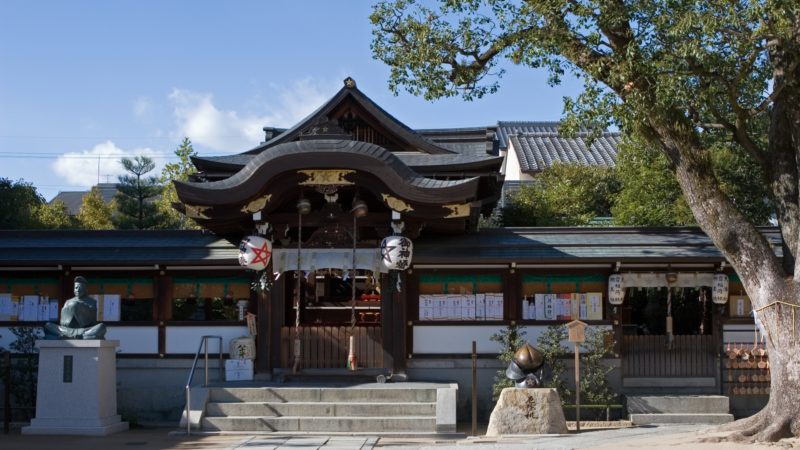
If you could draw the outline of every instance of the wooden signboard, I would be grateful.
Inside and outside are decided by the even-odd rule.
[[[587,326],[587,324],[579,320],[574,320],[566,324],[568,331],[568,338],[569,342],[577,343],[581,343],[585,342],[585,329]]]

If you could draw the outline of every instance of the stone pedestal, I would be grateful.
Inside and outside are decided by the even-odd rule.
[[[491,415],[486,435],[493,436],[515,434],[567,434],[567,427],[561,404],[559,395],[555,389],[549,388],[532,389],[522,388],[507,388],[502,391],[499,399]]]
[[[36,417],[32,420],[31,425],[22,429],[22,434],[105,435],[128,429],[128,422],[122,422],[117,414],[116,371],[116,349],[119,345],[119,341],[111,340],[39,340],[36,344],[40,351],[39,360]]]

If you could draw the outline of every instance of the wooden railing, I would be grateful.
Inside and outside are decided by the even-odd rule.
[[[302,357],[302,368],[345,368],[347,364],[349,340],[351,334],[355,336],[354,342],[358,361],[358,366],[362,368],[383,368],[382,328],[377,326],[357,326],[353,329],[349,326],[301,326],[299,330],[300,334]],[[281,327],[281,365],[285,368],[291,368],[293,364],[295,331],[294,327]]]
[[[666,349],[666,335],[623,335],[622,357],[623,376],[628,377],[711,377],[715,376],[717,347],[712,335],[675,335],[672,349]]]

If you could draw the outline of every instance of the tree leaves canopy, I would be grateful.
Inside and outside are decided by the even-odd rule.
[[[112,206],[105,202],[99,189],[95,186],[83,197],[81,206],[78,214],[77,219],[81,227],[87,229],[101,230],[114,229],[112,217]]]
[[[23,229],[38,228],[40,223],[36,213],[38,207],[44,203],[44,198],[40,195],[32,184],[23,180],[12,181],[6,178],[0,178],[0,229]]]
[[[164,187],[163,192],[157,203],[158,207],[164,218],[163,228],[186,229],[198,229],[199,227],[193,220],[187,217],[173,208],[173,203],[180,203],[177,193],[172,182],[175,181],[187,181],[190,175],[196,172],[196,169],[192,163],[191,158],[197,155],[189,138],[185,137],[174,153],[178,158],[178,162],[166,164],[161,173],[160,181]]]

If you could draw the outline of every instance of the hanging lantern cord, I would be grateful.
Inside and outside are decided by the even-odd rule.
[[[356,259],[357,233],[357,216],[353,213],[353,237],[352,260],[352,279],[351,308],[351,331],[354,330],[356,323]]]
[[[295,343],[294,356],[293,373],[298,373],[300,366],[302,353],[300,349],[301,340],[299,326],[300,328],[301,287],[302,278],[301,265],[302,230],[302,212],[298,210],[298,234],[297,257],[297,263],[296,276],[297,282],[296,286],[295,307],[295,322],[294,345]]]

